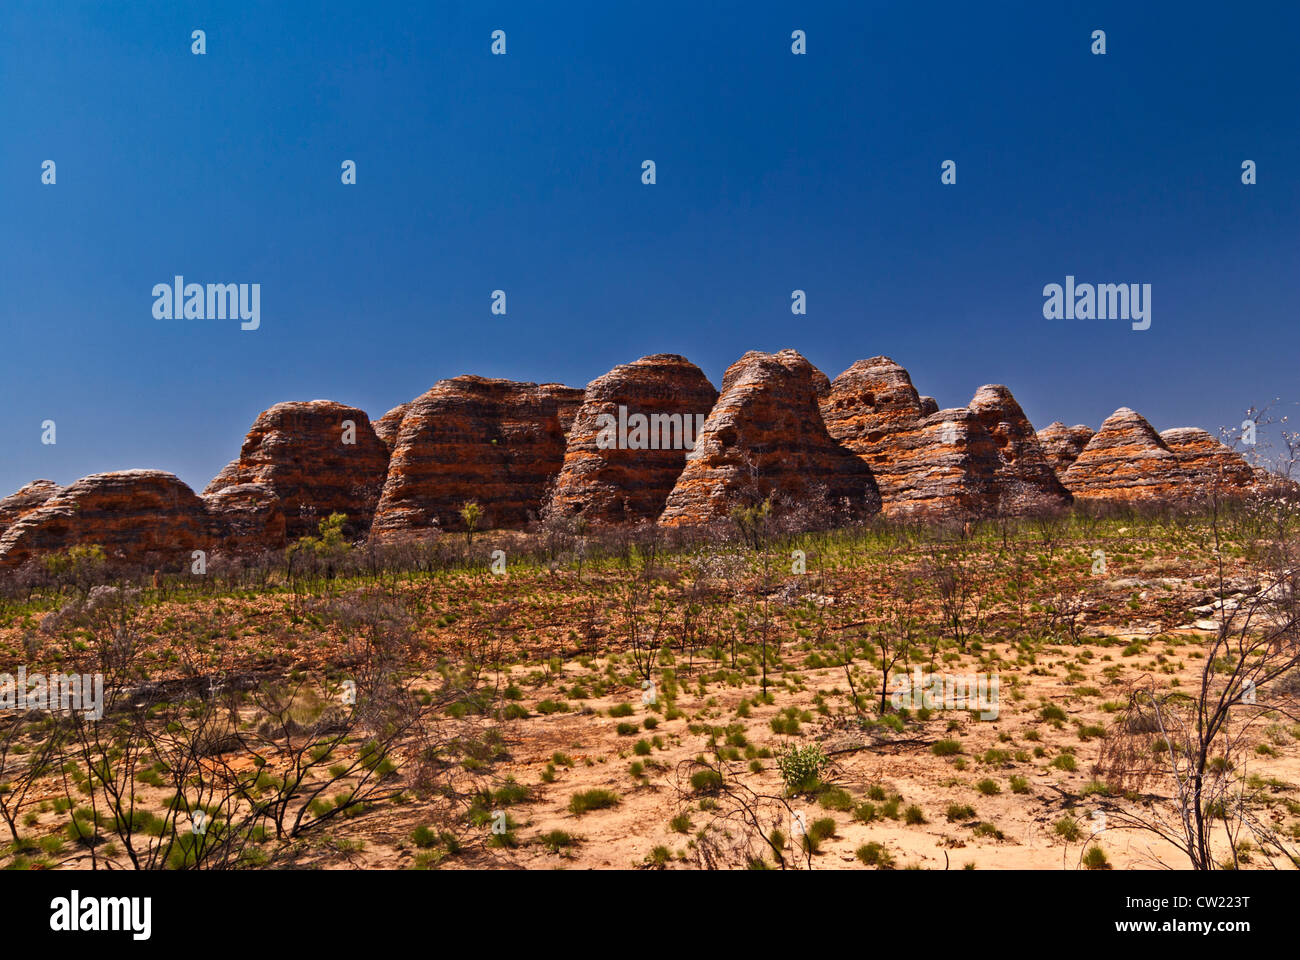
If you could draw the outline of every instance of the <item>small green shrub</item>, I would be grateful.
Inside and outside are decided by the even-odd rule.
[[[604,809],[614,806],[619,802],[619,798],[611,791],[604,789],[591,789],[574,794],[570,799],[569,810],[576,815],[581,815],[590,811]]]

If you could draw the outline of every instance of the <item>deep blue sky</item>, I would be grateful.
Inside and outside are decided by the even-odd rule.
[[[964,405],[981,383],[1007,383],[1035,422],[1097,423],[1121,404],[1140,410],[1158,427],[1239,423],[1242,408],[1277,395],[1298,400],[1296,308],[1300,218],[1300,5],[1177,3],[533,3],[301,3],[82,3],[6,0],[0,8],[0,401],[0,495],[37,476],[66,483],[89,472],[136,467],[168,468],[198,489],[233,456],[256,413],[282,399],[335,398],[379,415],[445,377],[469,373],[581,385],[617,364],[657,351],[685,353],[716,382],[744,350],[796,347],[833,377],[859,357],[890,354],[943,406]],[[179,273],[193,281],[262,283],[262,329],[247,333],[232,321],[154,320],[151,287]],[[1070,274],[1082,281],[1152,283],[1153,326],[1139,333],[1122,321],[1044,321],[1041,288]],[[808,291],[809,315],[790,315],[792,289]],[[489,314],[492,289],[507,290],[508,316]],[[1107,56],[1089,54],[1092,29],[1107,30]],[[958,185],[940,185],[942,160],[958,161]],[[40,445],[40,422],[57,421],[58,445]],[[493,29],[507,30],[507,56],[489,54]],[[808,55],[790,54],[792,29],[808,32]],[[1242,160],[1258,162],[1258,186],[1240,184]],[[207,30],[207,55],[190,54],[192,28]],[[342,160],[358,163],[358,185],[340,184]],[[640,184],[642,160],[657,161],[658,184]],[[57,161],[57,186],[39,183],[45,159]]]

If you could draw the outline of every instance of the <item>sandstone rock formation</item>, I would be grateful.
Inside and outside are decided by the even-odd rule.
[[[223,487],[215,492],[203,494],[202,499],[212,521],[213,547],[229,554],[250,554],[281,549],[287,542],[286,520],[282,502],[271,485],[260,483],[241,483]]]
[[[60,492],[63,488],[49,480],[36,480],[24,486],[13,494],[0,500],[0,537],[6,529],[23,516],[41,506],[53,496]]]
[[[898,519],[958,519],[993,514],[996,510],[999,498],[997,479],[1000,463],[996,446],[978,418],[966,407],[944,409],[922,417],[905,430],[897,431],[873,452],[875,457],[889,462],[891,492],[887,496],[882,488],[886,515]]]
[[[396,436],[406,412],[410,406],[410,402],[399,405],[390,410],[379,419],[373,422],[372,426],[377,436],[388,450],[391,455]]]
[[[1174,428],[1162,432],[1158,435],[1167,448],[1179,458],[1182,469],[1189,474],[1187,481],[1204,489],[1218,488],[1221,492],[1244,492],[1257,483],[1254,469],[1241,456],[1204,430],[1196,428]]]
[[[205,489],[205,495],[216,494],[231,486],[260,483],[270,488],[281,502],[288,539],[317,534],[319,521],[336,512],[348,515],[344,530],[352,538],[366,535],[387,474],[388,450],[375,433],[364,410],[331,401],[282,402],[261,413],[246,436],[238,459],[226,467]]]
[[[210,521],[202,500],[173,474],[155,470],[132,470],[97,474],[80,479],[13,523],[0,538],[0,567],[16,567],[41,556],[79,546],[100,545],[111,563],[176,570],[190,563],[192,550],[211,547]]]
[[[727,517],[735,504],[779,496],[791,501],[812,501],[822,493],[829,504],[863,514],[880,510],[880,496],[868,465],[835,442],[828,433],[818,405],[818,390],[829,396],[817,369],[797,352],[788,349],[772,354],[750,351],[726,371],[720,395],[666,503],[660,522],[667,525],[693,525]]]
[[[462,376],[440,382],[409,405],[396,436],[388,472],[372,529],[381,538],[429,531],[435,521],[442,530],[464,529],[459,512],[465,501],[477,501],[482,509],[481,528],[520,528],[541,509],[548,485],[563,466],[566,428],[580,404],[583,391],[557,384],[524,383],[473,376]]]
[[[878,460],[883,466],[885,458],[876,456],[880,445],[891,434],[912,429],[918,419],[928,414],[906,370],[888,357],[879,356],[856,362],[833,381],[827,395],[822,398],[820,408],[827,430],[831,436],[866,458],[874,466]],[[877,472],[883,495],[889,481]]]
[[[542,388],[550,391],[554,397],[557,404],[557,414],[560,422],[562,433],[567,437],[571,430],[577,415],[585,399],[585,390],[577,388],[572,388],[556,383],[543,384]]]
[[[1130,408],[1122,407],[1107,418],[1062,477],[1064,485],[1080,500],[1147,501],[1187,496],[1187,473],[1181,467],[1180,458],[1172,452],[1146,420]]]
[[[888,357],[879,356],[856,362],[833,381],[830,390],[821,398],[820,409],[829,435],[870,465],[888,515],[908,514],[956,492],[951,482],[964,472],[957,448],[960,433],[963,441],[968,430],[964,423],[958,427],[956,415],[946,416],[923,429],[920,420],[940,412],[929,410],[915,389],[906,370]],[[953,449],[936,456],[934,447],[945,439]],[[944,423],[955,424],[945,429]]]
[[[568,436],[562,468],[556,480],[550,502],[551,510],[558,516],[581,516],[591,523],[617,523],[657,519],[682,470],[701,426],[717,399],[717,392],[699,368],[681,356],[658,353],[617,367],[589,384]]]
[[[1059,420],[1038,431],[1038,438],[1047,459],[1059,477],[1068,469],[1093,435],[1093,430],[1085,425],[1066,426]]]
[[[1003,385],[986,385],[979,388],[968,407],[993,443],[997,458],[993,479],[997,494],[995,508],[999,514],[1016,515],[1063,507],[1069,504],[1072,498],[1062,485],[1044,453],[1035,431],[1010,391]]]
[[[1061,477],[1064,484],[1078,500],[1138,503],[1164,503],[1189,505],[1211,493],[1240,497],[1261,488],[1261,477],[1244,459],[1202,429],[1176,428],[1158,434],[1145,419],[1126,406],[1111,414]]]
[[[678,355],[656,354],[616,368],[582,389],[468,376],[441,381],[419,398],[395,407],[373,424],[361,409],[323,400],[277,404],[258,416],[235,459],[198,496],[171,474],[150,470],[95,474],[65,488],[38,480],[0,501],[0,566],[11,567],[72,546],[100,543],[116,563],[177,567],[197,548],[231,554],[279,550],[336,511],[348,516],[347,535],[385,539],[463,528],[459,509],[470,499],[481,504],[480,528],[520,528],[548,506],[559,515],[580,515],[595,525],[658,519],[665,525],[703,524],[768,497],[821,514],[847,506],[860,515],[883,508],[890,517],[960,518],[1024,512],[1080,500],[1194,502],[1210,491],[1300,496],[1300,486],[1254,467],[1203,430],[1183,427],[1157,434],[1140,415],[1121,407],[1097,431],[1055,423],[1036,433],[1009,390],[996,384],[979,388],[968,407],[940,410],[934,398],[918,394],[906,370],[885,356],[858,361],[832,382],[797,352],[747,353],[728,370],[719,395],[696,366]],[[601,443],[602,428],[621,421],[627,426],[612,444]],[[645,447],[636,440],[636,415],[646,417]]]
[[[934,409],[934,399],[918,395],[906,370],[886,356],[859,361],[835,379],[820,406],[830,434],[871,466],[881,493],[886,514],[892,517],[956,518],[1004,512],[1013,513],[1067,504],[1070,498],[1052,470],[1024,413],[1007,388],[996,384],[979,388],[969,408]]]

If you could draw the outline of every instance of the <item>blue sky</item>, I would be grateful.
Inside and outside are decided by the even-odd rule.
[[[172,470],[198,489],[233,456],[255,415],[278,400],[332,398],[379,415],[445,377],[468,373],[582,385],[615,365],[655,351],[685,353],[715,381],[744,350],[796,347],[833,377],[862,356],[892,355],[941,406],[964,405],[981,383],[1007,383],[1035,422],[1097,423],[1122,404],[1144,413],[1158,427],[1236,424],[1245,405],[1300,396],[1296,378],[1300,132],[1297,4],[875,3],[91,3],[6,1],[0,9],[0,330],[0,495],[38,476],[66,483],[90,472],[146,466]],[[1070,274],[1082,281],[1152,283],[1152,328],[1137,333],[1121,320],[1044,321],[1042,287]],[[190,281],[261,283],[261,329],[246,333],[230,320],[155,320],[151,288],[179,273]],[[790,314],[793,289],[807,290],[808,316]],[[791,55],[791,30],[806,30],[808,55]],[[1107,55],[1090,54],[1091,30],[1107,31]],[[507,291],[508,315],[490,314],[492,290]],[[492,30],[506,30],[507,55],[490,55]],[[939,183],[944,159],[958,162],[956,186]],[[1241,185],[1244,159],[1257,161],[1258,185]],[[340,184],[340,163],[357,162],[357,185]],[[40,444],[44,419],[57,421],[57,445]],[[206,30],[207,54],[190,54],[194,28]],[[657,184],[640,183],[644,159],[657,162]],[[44,160],[57,162],[57,184],[40,184]]]

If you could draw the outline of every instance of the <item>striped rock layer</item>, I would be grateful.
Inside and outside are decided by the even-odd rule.
[[[242,483],[224,487],[212,493],[204,493],[201,498],[213,522],[213,544],[215,549],[227,554],[251,554],[277,550],[285,546],[288,539],[286,520],[283,504],[273,487],[264,483]]]
[[[1246,461],[1202,429],[1178,428],[1159,434],[1135,411],[1124,406],[1108,417],[1061,479],[1077,499],[1128,502],[1191,502],[1211,492],[1245,494],[1254,489],[1260,478]]]
[[[1017,513],[1069,503],[1070,497],[1055,475],[1028,420],[1008,389],[998,384],[980,387],[968,408],[935,409],[935,400],[918,394],[906,370],[886,356],[858,361],[833,381],[830,391],[822,398],[821,409],[830,434],[871,466],[882,495],[886,516],[927,518],[983,516],[1000,512]]]
[[[1069,468],[1092,437],[1094,432],[1089,426],[1083,424],[1068,427],[1059,420],[1038,431],[1038,438],[1047,459],[1059,477]]]
[[[583,391],[558,384],[536,384],[468,375],[442,381],[408,405],[393,442],[392,454],[372,530],[382,538],[427,532],[436,525],[443,530],[465,529],[459,511],[467,501],[477,501],[482,507],[481,528],[520,528],[537,515],[546,499],[547,489],[562,467],[565,453],[565,431],[581,403]]]
[[[667,499],[686,464],[687,444],[694,445],[696,428],[712,409],[719,395],[700,369],[679,355],[656,354],[617,367],[588,384],[570,430],[562,466],[550,499],[551,512],[559,516],[578,516],[595,523],[621,523],[655,519],[662,513]],[[648,424],[648,435],[629,434],[626,423],[639,416]],[[621,437],[608,429],[612,422],[625,424]]]
[[[831,506],[864,515],[879,511],[880,496],[868,465],[835,442],[828,433],[818,405],[818,394],[829,395],[825,376],[797,352],[787,349],[774,354],[751,351],[727,369],[718,401],[713,408],[677,482],[668,497],[660,522],[666,525],[696,525],[727,517],[734,506],[757,503],[770,496],[793,502],[822,495]]]
[[[36,480],[24,486],[13,494],[0,500],[0,537],[15,522],[39,507],[64,488],[49,480]]]
[[[410,406],[409,402],[398,405],[390,410],[379,419],[373,422],[372,426],[377,436],[391,454],[397,434],[406,413]]]
[[[18,566],[48,554],[94,545],[102,546],[107,561],[176,570],[190,563],[192,550],[212,548],[212,524],[202,500],[173,474],[154,470],[132,470],[91,475],[71,484],[13,523],[0,538],[0,567]]]
[[[1159,436],[1167,448],[1179,458],[1182,469],[1193,476],[1192,482],[1199,485],[1224,490],[1238,490],[1251,487],[1256,483],[1255,470],[1242,457],[1206,431],[1198,428],[1175,428],[1161,432]]]
[[[252,484],[267,487],[279,502],[288,540],[317,534],[319,522],[335,512],[347,515],[344,532],[355,539],[366,535],[387,476],[388,450],[375,432],[365,411],[329,400],[278,403],[259,415],[245,438],[238,458],[221,471],[206,487],[205,495],[217,494],[230,487]]]
[[[1063,507],[1073,499],[1061,483],[1045,454],[1034,429],[1010,391],[1003,385],[985,385],[978,389],[969,405],[970,410],[992,442],[996,453],[996,461],[993,465],[993,485],[996,491],[995,512],[1004,515],[1016,515]]]
[[[1210,492],[1300,494],[1300,486],[1253,467],[1202,429],[1181,428],[1158,434],[1130,408],[1118,409],[1097,431],[1055,423],[1036,434],[1008,389],[993,384],[979,389],[968,407],[940,410],[932,398],[919,395],[905,370],[885,356],[859,361],[831,382],[797,352],[748,353],[728,370],[719,395],[697,367],[677,355],[659,354],[617,367],[583,389],[462,376],[446,381],[371,423],[363,410],[330,401],[280,403],[259,415],[236,458],[198,496],[171,473],[145,469],[91,475],[65,488],[38,480],[0,501],[0,566],[9,569],[76,546],[100,545],[112,563],[180,570],[195,549],[240,555],[280,549],[299,536],[316,534],[318,521],[336,511],[349,517],[346,532],[354,539],[463,529],[459,509],[470,499],[482,505],[481,529],[521,527],[545,508],[604,524],[659,518],[666,525],[703,524],[772,495],[796,504],[848,504],[861,515],[883,508],[889,516],[931,519],[1025,512],[1078,500],[1193,502]],[[620,407],[647,417],[708,414],[691,450],[601,446],[602,415],[617,419]]]

